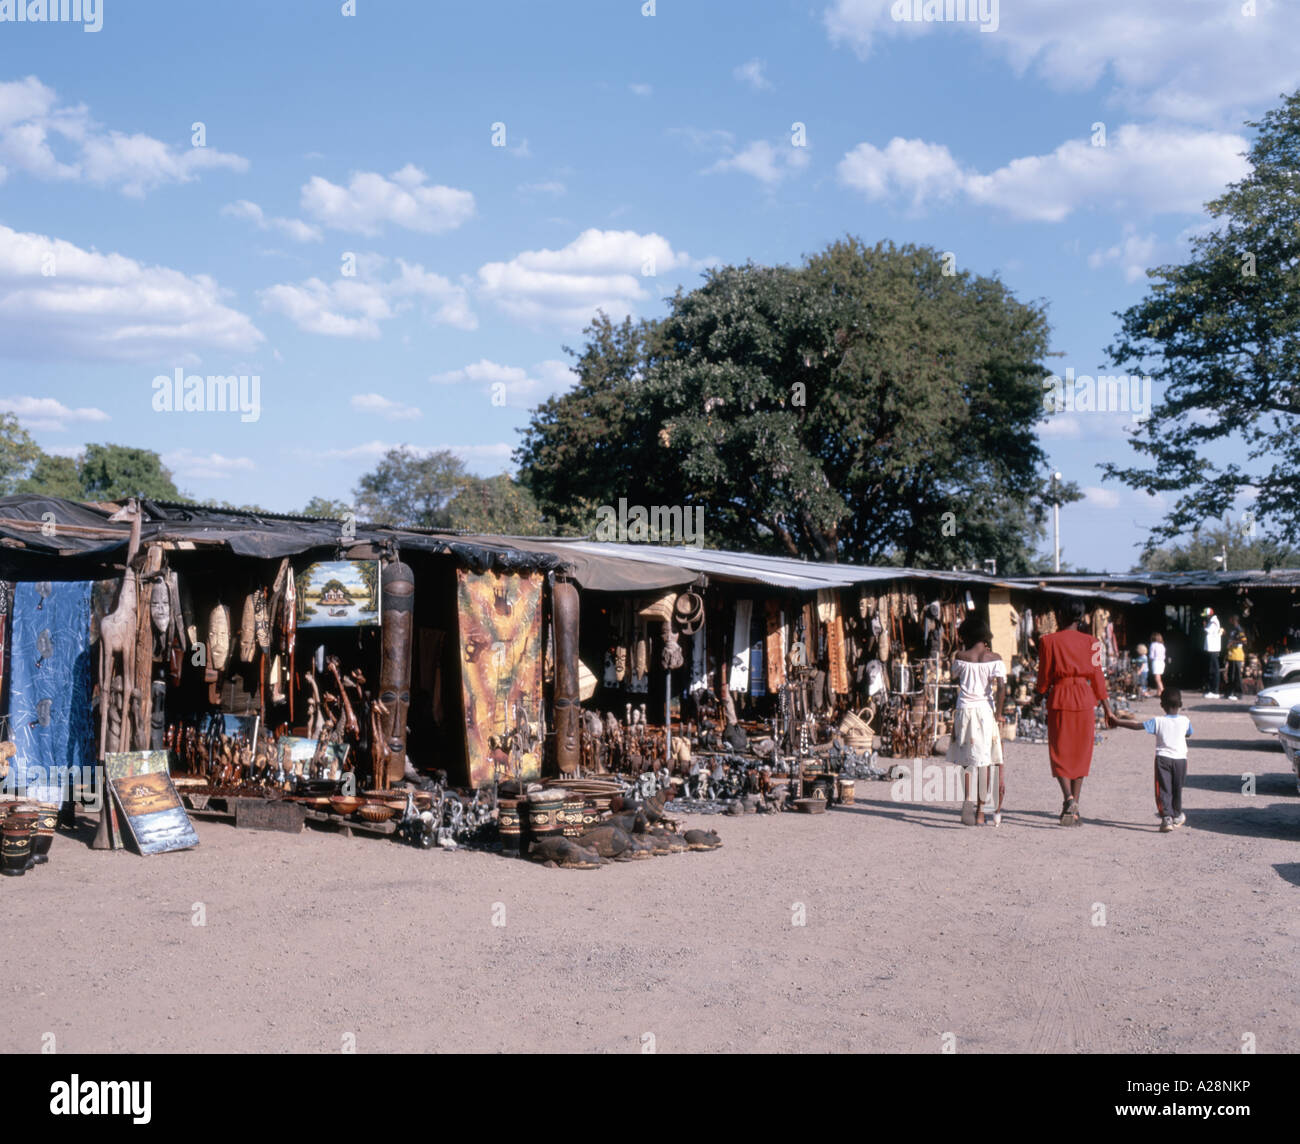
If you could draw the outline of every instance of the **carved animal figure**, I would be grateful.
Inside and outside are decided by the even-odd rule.
[[[722,846],[721,839],[715,831],[687,830],[684,835],[688,848],[693,851],[714,850]]]
[[[620,828],[606,824],[601,824],[583,833],[577,840],[580,846],[593,850],[603,858],[618,858],[630,848],[631,843],[628,834]]]
[[[549,838],[532,842],[528,858],[551,867],[574,869],[589,869],[596,868],[603,864],[602,859],[598,853],[566,838]]]
[[[629,849],[622,855],[622,860],[640,860],[654,858],[656,851],[653,843],[648,835],[641,834],[631,836]]]
[[[649,836],[656,847],[656,853],[680,853],[688,850],[688,844],[682,836],[674,832],[663,830],[655,830]]]
[[[108,749],[109,710],[114,695],[112,684],[115,657],[121,654],[123,687],[122,713],[114,748],[118,752],[128,750],[127,738],[129,721],[125,716],[129,709],[135,670],[135,657],[137,637],[137,582],[133,562],[139,550],[141,534],[141,511],[137,499],[131,498],[124,507],[107,519],[112,522],[130,522],[130,535],[122,582],[114,611],[102,619],[100,625],[100,759]]]

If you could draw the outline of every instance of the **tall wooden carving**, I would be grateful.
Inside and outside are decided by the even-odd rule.
[[[382,657],[379,700],[385,710],[382,716],[382,732],[389,752],[387,782],[397,782],[403,777],[406,747],[407,716],[409,707],[413,628],[414,576],[410,567],[399,560],[385,566],[381,578]],[[377,783],[384,783],[384,776],[375,775]]]
[[[553,593],[553,618],[555,637],[555,675],[554,702],[557,762],[560,772],[567,775],[577,773],[580,763],[579,635],[579,598],[576,586],[570,581],[556,578]]]

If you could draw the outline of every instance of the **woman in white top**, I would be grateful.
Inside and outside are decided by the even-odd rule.
[[[954,655],[951,666],[952,676],[959,688],[953,730],[946,759],[967,769],[968,797],[963,806],[962,823],[981,825],[985,822],[984,809],[989,793],[989,767],[1003,763],[1000,728],[1006,693],[1006,664],[990,647],[992,636],[986,620],[972,616],[963,621],[958,634],[963,649]],[[999,798],[995,823],[1000,820],[1000,811],[1005,785],[999,768]],[[978,808],[972,780],[978,774]]]

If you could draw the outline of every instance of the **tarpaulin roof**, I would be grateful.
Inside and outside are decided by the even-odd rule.
[[[460,563],[480,571],[490,567],[505,570],[552,570],[561,563],[554,554],[521,547],[502,537],[483,537],[452,532],[395,529],[359,523],[345,540],[339,520],[223,509],[142,499],[141,544],[218,545],[238,556],[271,559],[358,544],[380,547],[393,542],[400,550],[450,555]],[[110,574],[110,564],[124,557],[130,534],[129,523],[108,521],[117,506],[85,504],[52,497],[11,496],[0,498],[0,578],[15,580],[86,578]]]

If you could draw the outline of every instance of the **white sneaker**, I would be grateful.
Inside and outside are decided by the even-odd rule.
[[[1231,695],[1226,698],[1230,701],[1238,701],[1239,697],[1235,695]]]
[[[1176,828],[1185,825],[1186,821],[1186,816],[1182,812],[1179,815],[1172,819],[1172,826]]]
[[[1210,699],[1215,698],[1214,694],[1209,692],[1205,692],[1207,693],[1203,693],[1203,699]]]
[[[1167,816],[1162,818],[1160,829],[1160,832],[1164,833],[1171,832],[1174,827],[1174,820]]]

